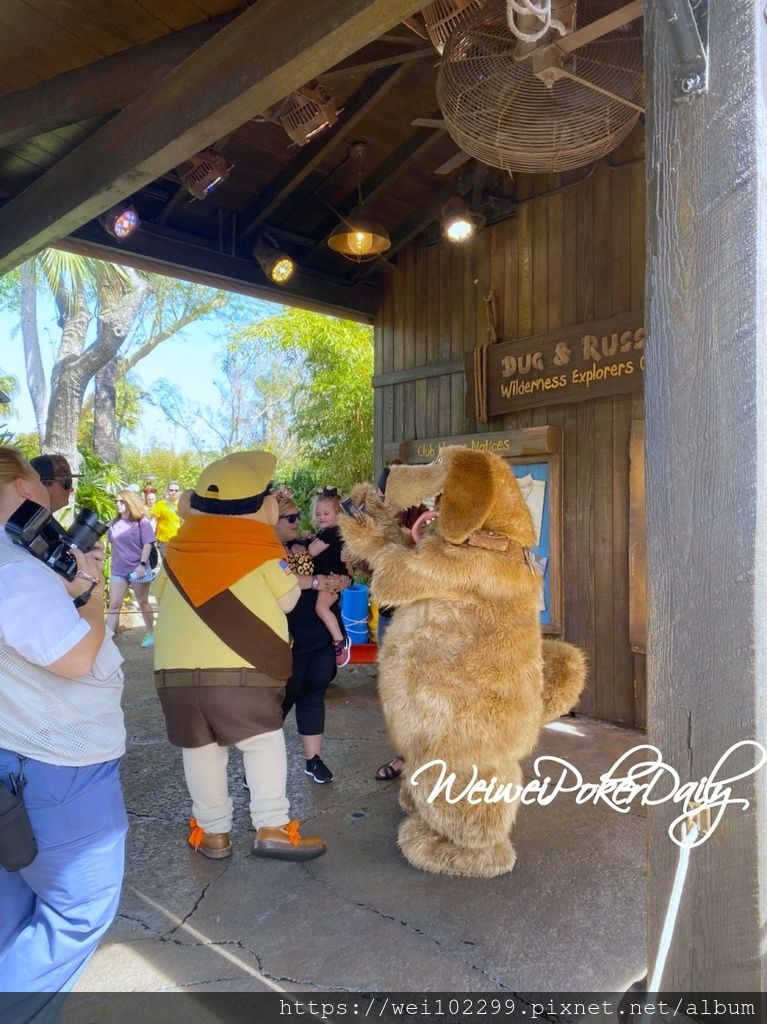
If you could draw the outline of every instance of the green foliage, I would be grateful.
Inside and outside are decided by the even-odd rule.
[[[284,486],[288,487],[301,514],[299,530],[312,530],[311,515],[311,501],[319,486],[313,471],[305,467],[296,467],[289,474],[279,473],[280,463],[278,462],[279,483],[275,484],[279,487]]]
[[[0,395],[9,400],[0,400],[0,415],[10,415],[13,411],[13,400],[19,392],[19,383],[15,376],[4,373],[0,369]]]
[[[252,348],[287,354],[290,374],[290,405],[293,440],[298,441],[299,451],[294,464],[302,465],[324,483],[348,490],[354,483],[370,478],[372,473],[373,397],[371,381],[373,368],[372,329],[364,325],[294,308],[288,308],[235,334],[230,347],[236,351]]]
[[[135,445],[124,445],[122,456],[123,471],[129,481],[142,487],[149,482],[157,489],[160,498],[169,480],[177,480],[183,489],[194,485],[205,465],[217,457],[214,453],[208,457],[189,451],[178,453],[171,449],[155,446],[143,453]]]
[[[39,438],[36,432],[31,432],[27,433],[19,433],[15,435],[15,440],[11,442],[3,442],[6,443],[11,443],[20,450],[28,460],[40,454],[40,443]]]
[[[106,462],[88,449],[80,449],[82,460],[75,499],[75,509],[88,508],[95,512],[103,522],[107,522],[113,518],[115,513],[114,496],[116,491],[125,486],[127,482],[122,468]]]

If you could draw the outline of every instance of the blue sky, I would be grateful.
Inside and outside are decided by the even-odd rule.
[[[154,382],[162,378],[170,379],[188,399],[191,407],[216,404],[217,393],[213,382],[219,376],[218,356],[224,324],[192,325],[176,336],[160,345],[135,367],[134,372],[149,392]],[[20,385],[20,390],[14,401],[15,415],[6,418],[7,426],[13,431],[28,432],[35,430],[34,414],[26,383],[22,340],[16,314],[0,310],[0,370],[15,375]],[[124,438],[144,450],[152,446],[153,441],[182,450],[188,447],[182,432],[173,427],[157,408],[147,403],[139,428]],[[50,374],[55,349],[60,337],[52,306],[49,318],[46,310],[38,318],[41,349],[46,372]],[[281,306],[253,300],[253,321],[279,311]]]

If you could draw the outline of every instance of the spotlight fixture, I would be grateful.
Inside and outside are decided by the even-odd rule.
[[[374,259],[391,247],[391,239],[385,228],[372,219],[363,202],[361,186],[361,178],[362,162],[367,148],[364,143],[355,143],[350,150],[350,154],[358,159],[357,191],[358,195],[358,204],[347,217],[343,217],[340,223],[328,238],[328,246],[348,259],[358,262]]]
[[[441,227],[444,237],[455,243],[463,243],[473,236],[478,228],[483,226],[485,219],[483,215],[470,211],[461,195],[455,195],[442,207],[441,218]]]
[[[193,197],[200,200],[204,199],[228,178],[231,168],[224,157],[213,149],[206,149],[194,155],[189,159],[178,165],[175,170],[182,184]]]
[[[296,269],[295,261],[283,251],[278,248],[271,236],[261,235],[253,249],[253,255],[259,264],[265,276],[274,283],[280,285],[286,284]]]
[[[119,242],[123,242],[140,227],[140,218],[136,209],[131,205],[121,203],[114,206],[102,214],[99,219],[102,228]]]

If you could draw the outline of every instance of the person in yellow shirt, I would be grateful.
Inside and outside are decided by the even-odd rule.
[[[182,519],[178,510],[178,504],[181,491],[179,483],[175,481],[170,481],[164,494],[164,498],[154,504],[151,511],[152,517],[155,521],[155,529],[157,544],[161,555],[164,559],[169,541],[175,536],[182,524]]]

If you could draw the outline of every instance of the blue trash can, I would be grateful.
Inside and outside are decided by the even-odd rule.
[[[369,589],[365,584],[354,583],[341,592],[341,610],[342,620],[348,636],[352,644],[368,644],[368,609]]]

